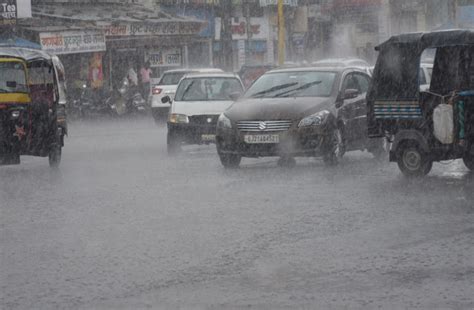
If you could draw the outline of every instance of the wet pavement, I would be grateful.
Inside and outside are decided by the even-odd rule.
[[[244,159],[239,170],[226,170],[221,167],[214,146],[187,147],[178,157],[170,158],[166,152],[166,127],[155,125],[150,119],[78,123],[71,124],[60,170],[51,170],[45,158],[24,157],[20,166],[0,167],[0,309],[368,309],[474,309],[474,178],[459,160],[435,164],[432,172],[424,179],[409,181],[401,176],[395,164],[375,162],[369,153],[357,152],[346,154],[340,167],[326,168],[320,159],[298,159],[295,168],[278,167],[276,158]]]

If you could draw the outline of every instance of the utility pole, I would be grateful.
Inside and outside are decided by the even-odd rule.
[[[226,71],[233,71],[233,57],[232,34],[232,0],[222,0],[221,3],[221,42],[222,46],[221,53],[221,57],[223,66]]]
[[[249,58],[250,60],[251,47],[251,43],[252,31],[251,27],[250,6],[250,0],[243,0],[242,2],[243,16],[245,17],[246,21],[246,25],[247,43],[246,54],[245,52],[246,58],[247,62]]]
[[[451,0],[449,4],[450,8],[449,9],[449,18],[452,23],[452,25],[456,28],[458,27],[457,12],[458,8],[457,7],[458,1],[456,0]]]
[[[278,0],[278,62],[280,66],[284,64],[285,56],[285,22],[284,17],[283,0]]]

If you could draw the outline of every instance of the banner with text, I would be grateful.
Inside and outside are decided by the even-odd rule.
[[[176,22],[168,21],[170,22],[165,22],[149,24],[145,23],[121,24],[111,24],[103,26],[105,36],[142,36],[165,35],[189,35],[198,34],[206,26],[206,22]]]
[[[40,33],[40,42],[43,50],[55,54],[64,54],[81,53],[106,51],[105,37],[103,31],[64,31],[62,32],[44,32]]]
[[[8,25],[12,25],[16,24],[17,16],[17,5],[16,0],[0,0],[0,26]]]
[[[149,61],[151,67],[178,66],[182,66],[182,56],[180,48],[168,48],[166,49],[154,50],[150,50],[145,52],[145,61]]]

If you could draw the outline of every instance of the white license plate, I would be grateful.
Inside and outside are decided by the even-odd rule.
[[[204,134],[202,135],[201,136],[201,140],[204,142],[210,142],[215,141],[215,138],[216,136],[212,134]]]
[[[273,135],[267,134],[269,135],[245,135],[244,137],[244,141],[249,144],[261,144],[265,143],[272,144],[272,143],[275,144],[279,143],[279,135]]]

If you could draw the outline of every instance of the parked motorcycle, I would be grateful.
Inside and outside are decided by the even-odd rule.
[[[138,87],[130,85],[130,83],[127,78],[124,78],[119,88],[114,92],[112,96],[107,99],[107,105],[111,107],[115,114],[119,116],[130,114],[145,113],[147,109],[146,108],[146,102],[139,91]]]
[[[75,93],[69,101],[68,111],[68,115],[73,119],[88,119],[111,115],[114,109],[111,106],[110,96],[102,91],[91,89],[84,83],[80,89],[75,91]]]

